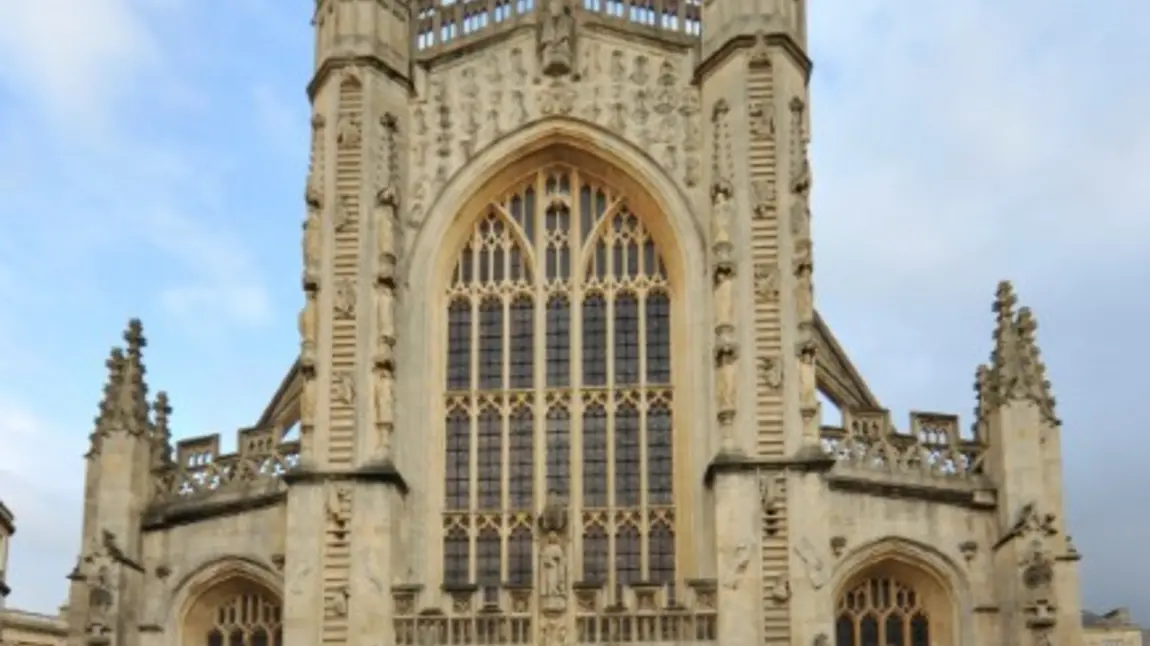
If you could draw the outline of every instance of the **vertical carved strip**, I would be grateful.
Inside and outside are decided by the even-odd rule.
[[[778,159],[776,130],[774,72],[766,44],[761,38],[751,53],[747,73],[746,98],[750,136],[748,159],[753,205],[751,224],[751,259],[754,269],[754,315],[753,330],[759,380],[756,398],[757,452],[764,457],[780,458],[784,456],[784,421],[782,339],[782,319],[779,300],[781,235],[777,203]],[[784,589],[789,567],[785,495],[786,478],[777,473],[764,473],[761,480],[762,516],[761,560],[763,593],[762,608],[763,636],[766,643],[790,643],[789,589]]]
[[[357,333],[357,313],[360,233],[362,229],[360,200],[363,171],[363,123],[364,91],[362,79],[354,72],[347,72],[341,80],[339,91],[339,111],[336,135],[335,192],[331,212],[334,242],[331,272],[333,280],[333,322],[331,332],[331,395],[327,459],[329,466],[335,468],[352,466],[355,449],[356,415],[355,411],[356,389],[355,381]]]
[[[715,314],[715,350],[716,411],[722,450],[732,452],[736,450],[734,427],[736,416],[738,349],[733,311],[736,265],[731,230],[735,209],[731,176],[729,104],[724,100],[719,100],[714,106],[712,114],[714,144],[711,195],[711,230],[713,291]]]
[[[803,446],[816,446],[819,441],[819,406],[816,387],[816,347],[813,336],[814,317],[813,296],[813,264],[810,219],[810,195],[812,180],[808,152],[808,134],[805,124],[806,108],[802,99],[796,97],[790,102],[791,122],[791,156],[790,189],[792,196],[789,218],[790,233],[793,241],[792,267],[795,279],[794,294],[798,332],[795,350],[798,358],[800,407],[803,424]]]
[[[318,299],[322,269],[324,195],[323,190],[325,171],[324,155],[326,132],[326,121],[323,115],[317,114],[312,117],[312,138],[305,192],[306,218],[303,228],[303,287],[305,295],[305,303],[299,315],[299,331],[301,339],[300,362],[303,381],[300,410],[301,430],[301,454],[305,459],[312,460],[312,442],[315,423],[316,403],[315,397],[316,379],[315,369],[317,336],[319,320]]]
[[[373,339],[373,407],[375,436],[366,457],[368,461],[383,462],[391,459],[391,439],[394,428],[395,367],[394,363],[395,329],[395,274],[397,262],[397,247],[398,215],[400,207],[400,188],[398,123],[394,115],[386,114],[380,120],[381,127],[376,176],[380,180],[374,206],[375,246],[375,317],[376,333]]]
[[[323,545],[323,565],[320,580],[324,600],[321,641],[325,645],[346,645],[349,637],[348,610],[350,591],[351,554],[349,533],[352,514],[353,496],[351,488],[347,484],[329,482],[324,487],[324,509],[325,533]]]

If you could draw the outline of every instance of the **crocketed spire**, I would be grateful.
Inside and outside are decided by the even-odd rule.
[[[976,381],[979,402],[976,414],[979,420],[990,410],[1009,401],[1028,400],[1038,405],[1047,421],[1058,424],[1054,409],[1054,400],[1036,339],[1037,321],[1029,307],[1016,308],[1018,301],[1010,281],[1001,281],[998,286],[994,307],[996,322],[994,337],[994,348],[989,366],[980,366]]]
[[[172,459],[172,448],[169,421],[172,410],[167,393],[163,391],[159,391],[152,406],[154,420],[152,426],[152,465],[153,469],[162,468],[170,464]]]
[[[131,319],[124,334],[126,350],[123,384],[118,398],[120,422],[122,429],[134,434],[146,433],[150,428],[149,409],[145,376],[146,372],[142,356],[142,350],[147,344],[140,319]]]
[[[99,454],[102,447],[102,440],[110,431],[115,422],[118,396],[122,386],[125,363],[125,357],[122,349],[118,347],[113,347],[105,364],[109,374],[104,386],[98,414],[94,421],[94,429],[90,437],[90,446],[86,457],[91,457]]]

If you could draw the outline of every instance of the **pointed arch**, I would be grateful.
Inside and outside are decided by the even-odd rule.
[[[834,593],[837,643],[846,646],[874,643],[898,643],[910,646],[945,646],[963,644],[972,631],[968,580],[952,559],[928,545],[900,537],[885,537],[857,547],[837,565],[832,582]]]
[[[175,588],[169,607],[169,634],[178,635],[180,644],[186,646],[282,646],[282,578],[255,558],[227,557],[203,564],[181,579]]]
[[[575,575],[623,582],[653,576],[670,581],[708,561],[710,537],[693,529],[692,514],[701,511],[702,475],[712,438],[693,429],[706,428],[706,372],[690,368],[707,362],[705,345],[686,342],[705,334],[706,281],[702,235],[688,201],[675,183],[639,150],[592,125],[556,118],[512,134],[475,158],[443,188],[418,232],[407,257],[408,293],[415,296],[403,314],[412,344],[414,374],[408,374],[410,428],[428,428],[411,447],[418,473],[442,473],[445,459],[469,471],[466,485],[429,477],[424,484],[430,508],[444,510],[442,519],[428,519],[418,543],[429,547],[427,578],[466,578],[481,585],[512,575],[532,528],[512,527],[520,516],[530,517],[551,490],[573,499],[573,522],[583,522]],[[511,290],[530,301],[533,321],[520,344],[507,331],[508,308],[503,302],[500,339],[509,347],[534,347],[532,384],[524,391],[504,385],[492,391],[473,380],[467,390],[444,390],[447,375],[464,371],[448,364],[453,339],[447,336],[449,312],[443,295],[452,283],[453,263],[492,204],[511,222],[516,242],[534,248],[536,276],[529,291]],[[625,206],[630,231],[619,238],[647,236],[660,257],[649,270],[652,280],[596,284],[586,278],[595,247]],[[634,349],[635,357],[646,356],[644,334],[656,334],[665,367],[642,373],[631,356],[608,356],[607,374],[628,376],[583,388],[583,362],[590,347],[581,336],[584,304],[600,296],[609,321],[607,346]],[[501,507],[479,511],[480,488],[494,489],[495,481],[481,485],[481,435],[492,456],[501,451]],[[533,491],[508,507],[515,470],[532,470]],[[584,496],[602,496],[594,487],[609,472],[616,485],[600,509],[577,502]],[[506,200],[531,190],[535,211],[528,226]],[[589,207],[598,218],[585,219],[584,179],[604,196],[603,208]],[[478,403],[489,398],[499,399],[500,423],[480,421]],[[636,571],[615,568],[618,554],[641,554]],[[583,437],[583,429],[598,424],[599,405],[605,410],[604,437]],[[482,325],[457,335],[459,344],[481,342]],[[480,532],[498,517],[503,545]],[[496,295],[506,301],[510,290],[494,286],[471,292]],[[585,452],[602,450],[608,458],[604,464],[582,458]],[[502,573],[487,562],[502,550]],[[639,263],[639,251],[621,256],[632,264]],[[471,357],[469,372],[478,376],[478,359]],[[504,372],[515,359],[504,350]],[[657,325],[645,325],[648,316],[658,317]],[[624,515],[632,529],[619,525]]]

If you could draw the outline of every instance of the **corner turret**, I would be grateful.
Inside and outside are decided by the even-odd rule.
[[[1055,413],[1055,403],[1036,339],[1037,320],[1028,307],[1020,307],[1012,285],[1004,280],[998,287],[993,309],[996,315],[994,345],[989,364],[980,366],[975,373],[977,399],[975,433],[987,445],[986,470],[998,489],[999,538],[994,549],[996,587],[1004,606],[1003,643],[1026,643],[1046,639],[1053,644],[1079,644],[1080,634],[1077,561],[1079,557],[1066,532],[1060,440],[1061,424]]]
[[[142,597],[143,570],[138,557],[141,545],[141,518],[154,486],[151,475],[155,427],[149,417],[148,390],[142,353],[147,344],[140,321],[133,318],[124,334],[125,349],[113,348],[106,364],[109,372],[87,455],[84,512],[80,554],[75,568],[69,576],[71,582],[68,607],[68,646],[93,646],[107,644],[133,646],[139,642],[138,631],[131,621],[131,614],[120,610],[138,607]]]

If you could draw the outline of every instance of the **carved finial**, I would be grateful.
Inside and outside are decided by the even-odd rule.
[[[1041,359],[1036,340],[1037,321],[1029,307],[1017,308],[1018,300],[1010,281],[1001,281],[998,286],[994,307],[996,322],[994,337],[994,347],[989,368],[979,382],[980,413],[984,413],[1008,401],[1029,400],[1037,405],[1046,421],[1053,424],[1059,423],[1054,413],[1054,402],[1046,376],[1046,369]]]
[[[122,384],[118,399],[118,419],[121,429],[137,435],[145,433],[149,429],[147,389],[145,378],[146,371],[142,358],[142,349],[147,346],[141,321],[134,318],[129,323],[123,337],[127,345]]]
[[[153,468],[161,468],[170,464],[172,457],[171,433],[169,423],[170,416],[172,411],[167,393],[163,391],[158,391],[152,409],[154,414],[153,435]]]

